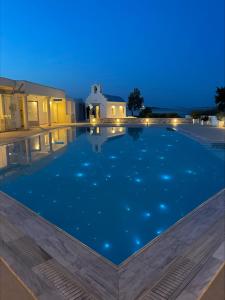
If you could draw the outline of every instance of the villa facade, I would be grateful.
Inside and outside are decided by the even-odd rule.
[[[94,119],[98,120],[108,118],[125,118],[126,116],[126,103],[121,97],[104,94],[103,93],[101,85],[97,84],[91,86],[91,94],[87,97],[85,105],[86,105],[86,118],[90,121]]]
[[[73,100],[66,98],[65,92],[63,90],[54,88],[23,80],[12,80],[4,77],[0,77],[0,132],[17,129],[28,129],[35,126],[61,124],[68,124],[75,121],[75,104]]]

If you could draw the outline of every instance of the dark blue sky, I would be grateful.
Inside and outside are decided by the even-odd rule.
[[[17,79],[24,79],[58,87],[65,89],[69,95],[76,97],[86,97],[89,92],[90,84],[97,82],[102,83],[105,92],[121,96],[125,98],[134,87],[139,87],[144,95],[146,104],[157,106],[206,106],[214,104],[214,94],[216,86],[224,85],[224,0],[85,0],[40,0],[36,1],[26,0],[0,0],[1,6],[1,76]]]

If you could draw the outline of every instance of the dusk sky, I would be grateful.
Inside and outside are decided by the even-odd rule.
[[[126,100],[133,87],[139,87],[144,97],[146,105],[165,107],[180,106],[184,107],[197,106],[210,106],[214,104],[215,87],[224,85],[224,0],[90,0],[40,0],[36,1],[26,0],[0,0],[1,19],[0,70],[1,76],[16,79],[23,79],[65,89],[68,95],[78,98],[87,98],[92,83],[101,83],[105,93],[123,96]]]

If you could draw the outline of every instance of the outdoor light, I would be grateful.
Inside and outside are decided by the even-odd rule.
[[[172,120],[174,121],[172,121],[174,125],[177,125],[178,121],[176,117],[175,119]]]
[[[149,125],[150,123],[150,119],[146,119],[146,125]]]
[[[120,124],[120,119],[116,119],[116,123],[119,124]]]
[[[224,121],[220,120],[218,122],[218,127],[221,128],[225,128],[224,125]]]

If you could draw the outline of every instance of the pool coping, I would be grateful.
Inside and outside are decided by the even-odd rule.
[[[116,266],[106,259],[62,230],[38,215],[11,197],[0,191],[0,215],[4,218],[25,236],[33,239],[35,243],[51,257],[70,272],[75,275],[75,280],[81,284],[87,292],[92,294],[95,299],[141,299],[142,295],[154,285],[177,256],[182,255],[196,241],[190,233],[190,224],[192,228],[194,224],[199,225],[199,229],[196,233],[198,237],[207,233],[211,225],[223,217],[225,209],[224,204],[224,196],[225,188],[218,193],[200,205],[173,225],[161,235],[150,242],[137,252],[132,255],[120,265]],[[49,241],[56,245],[57,239],[63,242],[65,253],[58,249],[54,249],[49,246]],[[159,258],[159,263],[155,263],[154,268],[151,267],[153,255]],[[165,245],[168,245],[165,263],[160,262],[165,254]],[[132,282],[137,275],[139,280],[138,286],[134,283],[135,291]],[[205,212],[211,218],[210,222],[204,218]],[[181,235],[182,229],[187,226],[186,233]],[[71,248],[77,251],[73,254],[67,250]],[[152,276],[148,277],[147,274],[150,268]],[[28,287],[32,290],[32,284],[28,283]],[[2,256],[6,261],[11,258]],[[62,257],[68,252],[69,257]],[[217,203],[217,207],[212,204],[212,202]],[[26,283],[27,278],[22,278]],[[10,268],[14,268],[13,262]],[[24,222],[21,222],[22,215]],[[191,240],[187,243],[188,238]],[[62,246],[58,244],[59,248]]]

